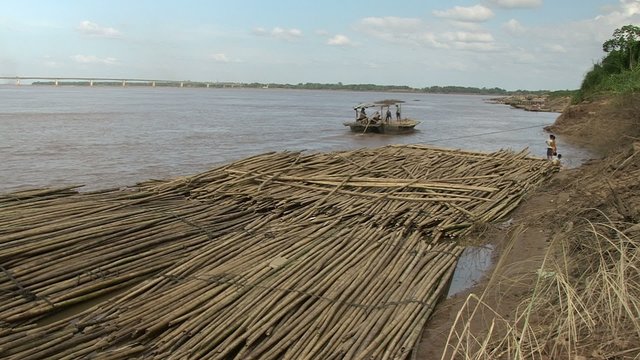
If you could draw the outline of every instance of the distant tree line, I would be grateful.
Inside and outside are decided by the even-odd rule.
[[[496,87],[492,88],[486,88],[455,86],[435,86],[420,88],[415,88],[407,86],[389,85],[363,84],[343,84],[342,82],[334,83],[309,83],[288,84],[268,83],[270,84],[256,83],[243,84],[244,87],[255,88],[263,88],[267,87],[272,88],[297,89],[324,90],[338,90],[361,91],[399,92],[433,93],[444,94],[476,94],[499,95],[506,95],[512,93],[504,89]]]
[[[396,92],[429,93],[434,94],[464,94],[487,95],[503,96],[525,94],[548,94],[549,90],[542,90],[532,91],[524,90],[508,91],[499,87],[487,88],[456,86],[433,86],[421,88],[415,88],[407,86],[391,85],[361,84],[325,83],[301,83],[295,84],[261,83],[256,82],[250,83],[216,82],[178,81],[173,82],[156,82],[156,87],[174,87],[178,86],[182,83],[183,87],[198,88],[206,87],[215,88],[253,88],[260,89],[264,88],[277,89],[288,89],[361,91]],[[59,81],[58,86],[90,86],[89,81]],[[99,82],[94,82],[94,86],[122,86],[122,82],[114,82],[103,81]],[[126,82],[126,86],[150,86],[150,83],[144,82],[133,82]],[[54,85],[54,81],[35,81],[32,85]]]
[[[510,93],[506,90],[498,87],[490,88],[483,87],[483,88],[472,87],[452,86],[432,86],[427,88],[423,88],[422,91],[428,93],[451,94],[479,94],[486,95],[506,95]]]

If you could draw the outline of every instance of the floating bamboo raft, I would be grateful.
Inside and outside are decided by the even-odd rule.
[[[554,170],[547,161],[528,157],[526,152],[500,151],[488,154],[415,146],[390,146],[381,148],[318,154],[291,152],[266,153],[195,175],[167,181],[147,181],[130,189],[80,193],[70,188],[27,191],[0,195],[0,357],[14,359],[72,359],[89,357],[99,359],[151,358],[238,359],[400,359],[408,357],[438,300],[444,295],[462,249],[455,240],[469,232],[471,226],[502,219],[517,206],[528,190],[546,180]]]

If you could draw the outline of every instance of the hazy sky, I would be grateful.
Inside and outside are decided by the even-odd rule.
[[[600,46],[620,26],[640,23],[640,0],[432,0],[191,0],[173,1],[151,0],[0,0],[0,76],[118,77],[205,81],[300,83],[367,83],[421,87],[436,85],[452,85],[517,89],[577,89],[585,72],[604,55]]]

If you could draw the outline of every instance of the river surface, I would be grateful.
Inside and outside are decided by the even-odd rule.
[[[28,188],[84,184],[86,190],[128,186],[149,179],[161,179],[197,173],[245,157],[270,151],[305,150],[309,152],[332,151],[384,146],[390,144],[423,144],[471,150],[490,151],[506,148],[518,151],[527,148],[533,156],[544,157],[546,135],[543,126],[553,123],[559,114],[528,112],[503,105],[486,103],[488,96],[263,89],[217,89],[126,87],[61,87],[0,85],[0,193]],[[413,134],[400,135],[355,134],[342,124],[355,116],[353,105],[390,98],[403,100],[403,116],[423,121]],[[576,166],[591,156],[588,152],[564,143],[560,136],[558,143],[566,166]]]

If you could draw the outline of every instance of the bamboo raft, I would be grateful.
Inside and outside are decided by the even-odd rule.
[[[445,293],[463,247],[455,241],[469,232],[473,225],[501,220],[520,203],[527,191],[544,182],[555,170],[548,161],[531,158],[525,152],[500,151],[486,154],[413,145],[317,154],[282,152],[262,154],[194,175],[166,181],[147,181],[129,189],[79,193],[74,187],[17,192],[0,196],[0,357],[11,359],[125,359],[129,358],[258,359],[407,359],[437,302]]]

